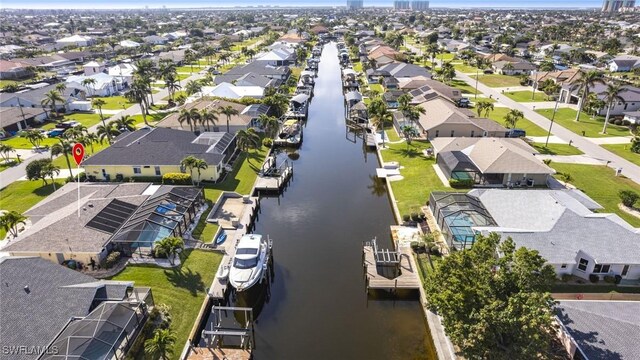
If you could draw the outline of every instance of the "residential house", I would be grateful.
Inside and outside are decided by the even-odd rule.
[[[613,104],[610,110],[610,116],[621,116],[627,112],[631,112],[640,110],[640,88],[629,85],[624,85],[619,95],[624,101],[618,101]],[[565,84],[560,91],[560,102],[575,104],[579,103],[581,97],[577,88]],[[606,84],[597,83],[590,88],[590,92],[595,93],[599,99],[605,99]],[[605,115],[607,111],[606,107],[599,111],[599,115]]]
[[[47,85],[36,89],[35,89],[13,93],[0,93],[0,107],[14,107],[18,106],[42,109],[41,101],[45,98],[46,93],[52,90],[56,90],[55,85]],[[59,111],[65,111],[72,102],[85,100],[86,93],[82,89],[73,87],[68,87],[61,93],[64,99],[64,103],[57,103],[56,106]],[[48,106],[46,110],[50,110]]]
[[[418,79],[419,81],[410,86],[415,86],[423,84],[419,87],[408,92],[412,97],[412,104],[418,104],[437,97],[441,97],[449,100],[454,103],[458,103],[462,98],[462,92],[458,89],[447,85],[438,81],[430,79]],[[404,91],[408,90],[401,84],[398,86]]]
[[[560,338],[571,359],[595,360],[600,359],[634,359],[640,352],[640,344],[637,340],[637,335],[640,331],[640,301],[591,300],[559,300],[555,307],[557,315],[556,319],[560,326]]]
[[[102,97],[111,96],[125,88],[124,85],[118,77],[115,77],[102,72],[100,72],[90,76],[80,75],[69,76],[66,81],[67,86],[69,86],[82,89],[83,91],[91,96],[98,96]],[[92,79],[96,83],[84,85],[83,82],[88,79]]]
[[[141,177],[161,177],[167,173],[178,173],[187,171],[182,167],[181,162],[185,157],[190,156],[205,160],[209,167],[201,171],[200,175],[192,174],[203,181],[217,181],[222,173],[223,166],[227,163],[235,151],[235,134],[212,132],[207,132],[197,135],[192,132],[161,127],[156,128],[145,128],[131,132],[125,132],[117,137],[113,145],[93,155],[82,163],[88,177],[92,176],[100,180],[104,180]]]
[[[640,124],[640,111],[632,111],[630,112],[626,112],[625,111],[623,120],[627,121],[632,124],[636,124],[636,125]]]
[[[263,114],[268,114],[269,110],[269,106],[261,104],[245,105],[221,99],[217,99],[209,100],[204,98],[194,102],[185,104],[185,109],[190,109],[194,108],[198,110],[207,109],[211,111],[218,112],[222,107],[230,106],[238,111],[238,115],[231,115],[229,122],[229,129],[232,134],[240,130],[246,130],[251,127],[260,128],[258,120],[259,116]],[[190,128],[189,124],[179,122],[179,113],[172,113],[156,124],[156,126],[161,127],[186,130]],[[210,129],[214,131],[226,131],[226,127],[227,119],[226,115],[219,114],[217,122],[209,127],[207,125],[199,124],[195,125],[196,130],[203,132]]]
[[[113,77],[117,77],[122,86],[126,88],[133,82],[133,78],[137,68],[134,64],[130,63],[121,63],[110,67],[106,69],[107,74]]]
[[[274,49],[262,54],[258,54],[253,62],[260,62],[265,63],[272,66],[282,66],[294,64],[296,61],[296,56],[295,49],[287,46]]]
[[[262,98],[264,96],[265,88],[258,86],[239,86],[224,82],[214,86],[203,86],[201,92],[201,96],[208,96],[225,98],[230,99],[239,99],[247,97],[258,99]]]
[[[255,61],[248,64],[234,67],[225,73],[227,76],[231,75],[235,75],[239,77],[243,76],[247,74],[252,73],[264,76],[268,78],[286,81],[289,77],[291,73],[291,69],[287,66],[272,66],[259,62],[255,62]]]
[[[95,39],[89,36],[77,35],[71,35],[73,36],[66,37],[56,40],[56,45],[63,47],[72,46],[83,47],[90,46],[95,44]]]
[[[473,230],[471,234],[496,232],[504,239],[510,236],[517,246],[535,250],[553,267],[557,275],[569,274],[585,279],[592,275],[600,277],[617,275],[624,279],[637,280],[640,276],[640,233],[638,229],[631,226],[616,214],[593,212],[603,208],[579,190],[520,190],[476,189],[467,194],[481,204],[493,221],[491,225],[466,223]],[[465,239],[468,245],[472,237]]]
[[[229,74],[217,75],[214,79],[214,84],[217,85],[224,83],[229,83],[233,84],[237,86],[258,86],[264,88],[272,87],[277,88],[284,83],[281,79],[276,79],[270,78],[266,76],[251,72],[242,75],[238,74]]]
[[[572,85],[581,78],[581,72],[579,69],[571,68],[566,70],[552,71],[550,72],[546,71],[542,71],[536,72],[530,75],[529,78],[532,83],[537,82],[538,87],[544,82],[550,78],[554,83],[562,85]]]
[[[83,69],[84,73],[85,76],[89,76],[105,72],[105,68],[104,64],[99,63],[96,61],[91,61],[83,65]]]
[[[492,64],[493,71],[499,74],[508,75],[517,75],[526,74],[528,75],[538,68],[534,64],[524,61],[518,61],[514,62],[506,61],[497,61]]]
[[[399,80],[409,78],[420,77],[431,78],[431,74],[424,68],[420,66],[415,65],[402,62],[394,62],[379,67],[377,70],[384,72],[388,72],[390,76],[394,77]]]
[[[370,60],[375,61],[377,67],[391,63],[401,59],[401,54],[394,49],[388,46],[383,45],[379,45],[372,48],[368,53],[367,58]]]
[[[148,44],[155,45],[164,45],[168,43],[168,39],[166,37],[155,35],[150,35],[143,38],[143,41]]]
[[[447,179],[464,180],[470,180],[476,185],[513,186],[523,186],[546,185],[548,177],[556,172],[533,155],[538,152],[521,139],[488,137],[438,137],[431,141],[438,166]]]
[[[122,40],[121,42],[120,40],[119,46],[125,48],[135,48],[140,46],[141,44],[137,42],[130,40]]]
[[[386,103],[388,108],[393,109],[397,109],[399,105],[398,100],[398,98],[404,94],[405,93],[399,90],[388,90],[382,94],[382,97],[385,102]]]
[[[47,118],[47,113],[44,109],[40,108],[21,107],[17,106],[18,107],[0,107],[0,127],[4,133],[14,134],[18,132],[40,124]]]
[[[97,280],[78,271],[35,257],[0,257],[0,275],[2,282],[0,317],[3,323],[0,333],[5,351],[2,358],[17,360],[28,360],[66,358],[123,359],[143,328],[154,305],[151,289],[147,287],[135,287],[133,282]]]
[[[607,63],[609,71],[614,72],[629,72],[637,68],[640,68],[640,56],[625,55],[621,55],[623,56],[618,56],[612,59]]]
[[[21,63],[12,61],[0,60],[0,79],[4,79],[15,80],[26,78],[32,75],[32,73],[26,66]]]

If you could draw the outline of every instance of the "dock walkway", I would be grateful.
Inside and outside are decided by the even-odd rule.
[[[278,176],[264,176],[260,175],[257,179],[255,184],[254,189],[258,191],[280,191],[286,184],[293,174],[293,168],[290,166],[286,166],[282,171],[282,173]]]
[[[211,348],[197,347],[192,349],[187,358],[187,360],[247,360],[251,359],[251,350],[228,348]]]
[[[410,247],[406,246],[400,246],[398,267],[400,271],[400,275],[392,279],[387,278],[378,273],[378,266],[376,262],[373,245],[365,245],[363,248],[363,254],[367,289],[382,290],[409,289],[419,289],[421,285],[417,270],[412,264],[410,257],[412,256]]]

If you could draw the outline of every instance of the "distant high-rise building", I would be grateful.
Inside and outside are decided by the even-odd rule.
[[[349,10],[353,10],[362,9],[363,7],[363,0],[347,0],[347,9]]]
[[[633,8],[635,5],[635,0],[604,0],[603,2],[602,11],[605,12],[616,12],[622,9],[623,8]]]
[[[397,10],[409,10],[410,8],[410,1],[408,0],[395,0],[394,3],[394,9]]]
[[[429,9],[429,1],[421,0],[412,0],[410,6],[411,10],[416,11],[424,11]]]

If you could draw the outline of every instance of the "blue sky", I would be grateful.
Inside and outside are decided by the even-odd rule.
[[[147,5],[151,8],[158,8],[164,5],[169,8],[174,7],[250,6],[255,5],[344,5],[347,0],[271,0],[267,1],[251,0],[177,0],[173,1],[165,0],[152,1],[146,0],[132,2],[128,0],[89,0],[81,1],[59,0],[32,0],[28,1],[12,0],[0,0],[0,8],[112,8],[141,8]],[[430,7],[507,7],[511,8],[516,7],[521,8],[534,7],[538,8],[597,7],[601,6],[602,0],[566,0],[562,1],[538,0],[522,0],[518,1],[508,0],[461,0],[457,1],[445,0],[431,0]],[[394,2],[391,0],[365,0],[365,6],[389,6]]]

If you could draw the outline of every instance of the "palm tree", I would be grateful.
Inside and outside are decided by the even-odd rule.
[[[165,78],[164,78],[167,91],[169,92],[170,100],[173,101],[175,92],[180,90],[181,86],[179,85],[179,81],[176,80],[175,75],[170,75]]]
[[[190,131],[194,131],[195,126],[200,119],[201,115],[195,107],[190,109],[185,109],[183,108],[179,114],[178,119],[178,121],[182,127],[182,122],[186,122],[188,123],[190,127]]]
[[[18,236],[18,225],[21,224],[25,225],[27,218],[21,214],[15,211],[8,211],[0,216],[0,226],[7,232],[11,234],[14,238]]]
[[[51,147],[50,152],[52,158],[59,155],[64,155],[65,157],[69,172],[72,174],[72,170],[71,163],[69,158],[69,154],[71,154],[72,150],[72,146],[70,142],[66,139],[60,138],[59,143],[55,144]]]
[[[607,87],[604,93],[605,97],[604,100],[607,107],[607,111],[603,127],[602,133],[606,135],[606,131],[609,120],[610,115],[610,111],[613,106],[616,102],[620,102],[625,103],[625,101],[620,94],[628,89],[622,87],[620,83],[612,82],[608,84],[607,83]]]
[[[510,129],[511,129],[515,128],[518,121],[524,118],[524,115],[522,111],[515,109],[511,109],[508,114],[504,117],[506,127]]]
[[[236,144],[240,151],[244,152],[248,152],[252,148],[257,148],[260,143],[260,137],[254,128],[250,128],[246,130],[242,129],[236,133]]]
[[[67,83],[61,82],[57,84],[56,84],[55,88],[59,93],[61,95],[63,94],[67,87],[66,84]]]
[[[145,341],[145,353],[155,359],[168,360],[173,352],[173,348],[172,348],[176,341],[176,336],[167,329],[157,329],[154,333],[153,337]],[[156,245],[160,243],[159,241]]]
[[[197,180],[198,186],[200,183],[201,175],[201,171],[204,170],[208,169],[208,165],[206,161],[202,159],[196,159],[196,160],[193,165],[193,169],[194,167],[197,171],[198,175],[198,182]]]
[[[388,109],[386,104],[384,100],[380,98],[374,98],[368,106],[369,119],[372,125],[377,129],[381,129],[382,131],[383,149],[385,146],[385,133],[384,129],[386,124],[392,121],[392,116]]]
[[[274,115],[279,118],[286,112],[289,106],[289,99],[286,95],[277,92],[265,97],[263,100],[263,104],[270,106],[273,111],[274,109]]]
[[[64,103],[64,100],[60,94],[60,93],[55,90],[51,90],[45,94],[43,99],[41,101],[41,105],[44,106],[50,106],[52,112],[56,112],[55,113],[56,118],[58,116],[58,112],[57,108],[56,103]]]
[[[95,98],[97,99],[93,99],[92,102],[93,106],[98,108],[101,121],[102,121],[103,126],[106,126],[105,119],[103,115],[102,108],[106,103],[105,101],[99,98]],[[108,138],[107,139],[110,145],[111,144],[111,140],[112,139]]]
[[[413,126],[409,125],[406,125],[401,128],[402,133],[406,140],[408,146],[409,145],[411,144],[412,140],[420,135],[417,129]]]
[[[239,115],[239,111],[230,105],[228,105],[223,107],[219,110],[220,114],[224,114],[226,116],[227,120],[227,131],[229,134],[230,130],[230,124],[231,116]]]
[[[37,130],[33,129],[29,130],[27,130],[23,131],[21,136],[25,138],[28,141],[38,150],[40,147],[41,142],[45,139],[45,137],[43,133]]]
[[[94,146],[92,146],[96,143],[102,143],[102,139],[98,136],[98,134],[94,132],[95,133],[87,133],[84,137],[84,142],[90,146],[92,155],[94,152]]]
[[[483,112],[485,115],[487,118],[490,112],[490,111],[494,110],[494,104],[490,102],[487,100],[478,100],[475,105],[478,116],[482,116]]]
[[[582,95],[579,101],[578,111],[576,115],[575,121],[579,121],[579,118],[585,101],[589,94],[590,89],[597,83],[603,83],[602,75],[599,71],[592,70],[585,73],[581,73],[581,77],[577,81],[574,88],[577,88],[579,93],[582,92]]]
[[[134,81],[130,88],[124,95],[129,102],[138,103],[141,109],[142,116],[144,121],[146,125],[149,125],[146,118],[146,114],[148,114],[146,84],[138,80],[134,80]]]
[[[88,89],[92,90],[91,92],[91,96],[94,96],[95,92],[95,84],[97,83],[96,79],[92,78],[86,78],[82,80],[81,85],[87,88]]]
[[[188,82],[187,83],[185,87],[185,92],[189,95],[193,95],[200,92],[202,90],[202,86],[200,82],[193,80],[192,80]]]
[[[43,165],[42,172],[43,178],[49,177],[51,178],[54,191],[56,190],[55,176],[57,176],[60,172],[60,167],[54,164],[50,160],[47,164]],[[72,176],[72,173],[70,173],[70,176]]]
[[[99,125],[96,130],[96,133],[100,140],[100,141],[104,141],[105,139],[111,144],[114,137],[120,134],[118,130],[114,128],[113,123],[114,123],[112,120],[111,122],[105,125]]]
[[[5,143],[0,143],[0,155],[4,160],[5,164],[8,164],[10,161],[10,153],[15,152],[14,148],[12,146]]]
[[[431,67],[434,68],[435,66],[434,62],[437,55],[441,52],[437,44],[436,43],[432,43],[427,45],[425,52],[430,55],[431,61]]]
[[[216,126],[215,125],[218,119],[217,112],[206,108],[205,108],[200,111],[200,120],[203,126],[206,126],[207,131],[210,131],[210,127],[209,124]]]
[[[174,259],[178,254],[180,250],[184,249],[184,242],[182,238],[176,237],[170,236],[172,237],[167,237],[159,241],[155,244],[154,249],[156,256],[166,256],[169,260],[172,266],[174,264]]]
[[[195,185],[193,178],[193,170],[198,159],[193,156],[189,155],[181,160],[180,164],[184,169],[188,169],[190,173],[193,185],[194,183]]]
[[[151,60],[147,59],[143,59],[136,62],[136,69],[134,75],[137,79],[143,86],[140,87],[144,90],[145,100],[148,94],[151,98],[151,103],[153,106],[153,94],[151,88],[151,79],[155,74],[156,70],[155,65]]]
[[[279,127],[279,123],[276,117],[265,115],[267,114],[261,114],[258,118],[258,122],[268,137],[273,138]]]
[[[135,119],[131,118],[130,115],[124,115],[119,118],[111,122],[111,125],[120,131],[134,131],[136,128],[135,123]]]

